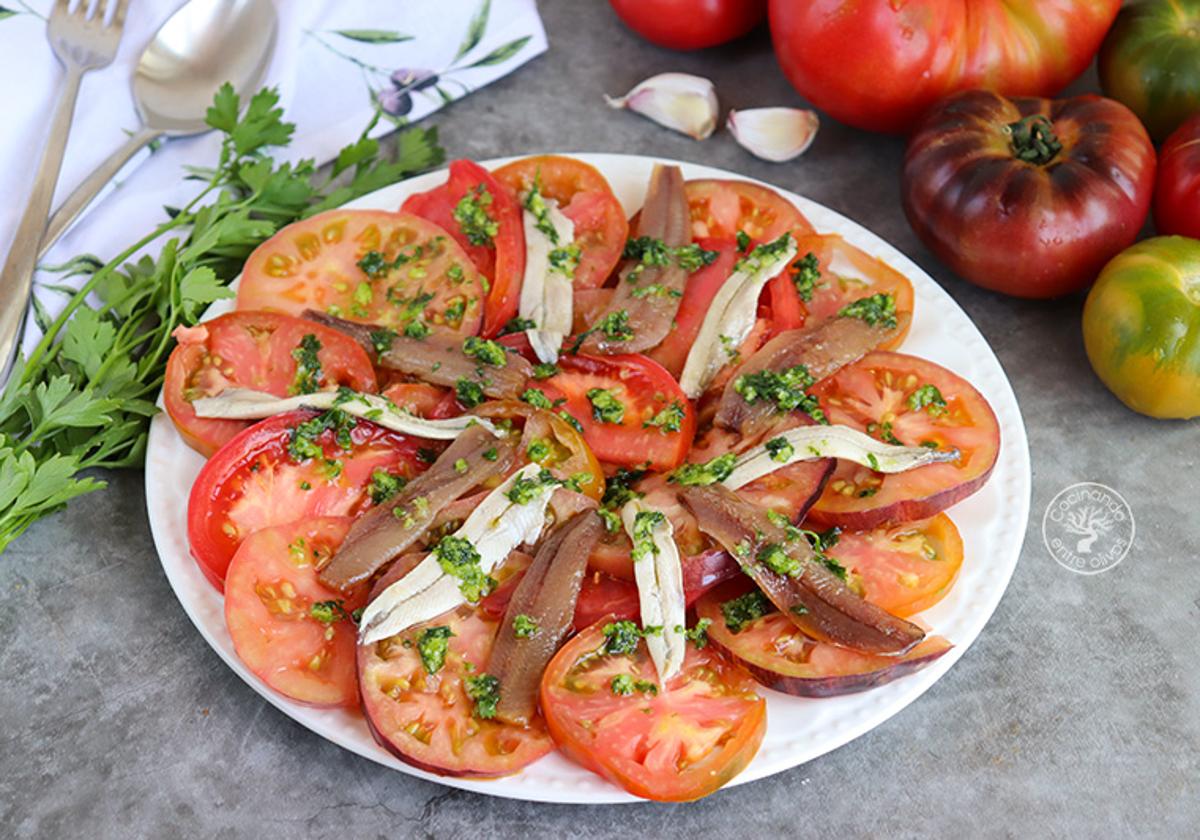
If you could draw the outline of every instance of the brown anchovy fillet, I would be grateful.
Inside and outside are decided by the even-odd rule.
[[[835,317],[811,329],[785,331],[774,337],[748,359],[724,387],[715,418],[716,424],[752,437],[764,432],[779,415],[775,405],[765,399],[750,404],[734,389],[739,376],[767,370],[781,372],[802,364],[817,382],[862,357],[900,331],[909,315],[901,313],[896,327],[873,326],[856,317]]]
[[[680,491],[680,498],[696,517],[700,528],[730,553],[776,607],[804,632],[814,639],[867,653],[887,655],[903,654],[922,640],[926,634],[920,627],[894,616],[859,596],[818,559],[807,539],[801,537],[790,540],[784,530],[769,519],[764,510],[738,497],[731,491],[719,485],[688,487]],[[799,561],[801,569],[798,575],[791,577],[774,572],[757,559],[759,552],[768,545],[779,545],[790,558]]]
[[[597,320],[623,311],[627,313],[629,330],[633,335],[625,341],[612,338],[600,331],[590,334],[581,345],[581,352],[607,355],[642,352],[660,344],[671,330],[688,276],[672,259],[666,267],[645,266],[630,283],[629,277],[640,262],[627,262],[620,272],[619,279],[610,302]],[[656,165],[652,173],[645,202],[639,218],[637,235],[662,240],[668,248],[678,248],[691,244],[691,220],[682,174],[678,167]],[[656,292],[637,297],[635,293],[656,285]]]
[[[472,426],[462,433],[425,472],[411,480],[392,501],[377,506],[355,521],[342,545],[318,576],[323,584],[345,591],[367,579],[394,558],[409,548],[425,534],[441,510],[473,487],[495,476],[507,474],[515,460],[515,446],[510,441],[497,439],[481,426]],[[454,467],[461,459],[468,466],[465,471]],[[494,449],[496,457],[492,459],[483,456]]]
[[[405,373],[431,384],[453,388],[461,378],[480,383],[486,396],[501,399],[514,399],[520,396],[532,374],[532,364],[515,352],[506,352],[506,363],[499,367],[483,363],[463,351],[463,339],[435,332],[420,340],[399,335],[393,337],[389,349],[377,355],[378,367]],[[308,309],[305,318],[343,332],[361,345],[372,358],[376,358],[376,350],[370,337],[373,327],[341,319]]]
[[[561,645],[572,625],[576,603],[587,567],[587,560],[603,529],[601,520],[592,510],[585,510],[577,514],[553,531],[543,543],[515,589],[499,628],[487,670],[499,679],[499,698],[495,717],[508,724],[528,725],[537,712],[539,684],[545,669]],[[532,637],[518,638],[514,632],[514,621],[517,615],[526,615],[537,625]]]

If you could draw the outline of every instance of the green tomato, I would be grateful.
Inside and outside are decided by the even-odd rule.
[[[1106,265],[1088,296],[1083,313],[1083,332],[1086,351],[1095,372],[1108,388],[1132,410],[1157,418],[1190,418],[1200,415],[1200,240],[1174,236],[1148,239],[1127,249]]]
[[[1156,142],[1161,142],[1188,117],[1200,110],[1200,0],[1135,0],[1122,9],[1104,42],[1099,55],[1099,74],[1104,93],[1129,107],[1141,119]]]

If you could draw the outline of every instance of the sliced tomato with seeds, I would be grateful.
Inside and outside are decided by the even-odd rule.
[[[876,528],[868,531],[850,531],[841,533],[827,554],[848,571],[850,585],[867,600],[898,616],[908,617],[931,607],[947,595],[955,582],[963,562],[963,542],[955,525],[946,514],[939,514],[932,519]]]
[[[554,749],[554,745],[540,717],[524,728],[477,716],[474,702],[467,694],[468,680],[484,676],[500,621],[478,608],[464,605],[431,621],[372,644],[358,646],[359,681],[364,712],[376,741],[406,763],[442,775],[474,777],[504,776],[516,772]],[[435,628],[446,628],[436,633],[449,633],[443,662],[432,674],[427,669],[418,650],[423,635]]]
[[[294,411],[260,421],[233,438],[205,464],[192,487],[188,504],[188,537],[191,551],[208,580],[223,590],[226,569],[239,546],[248,536],[267,527],[323,516],[356,516],[373,504],[370,495],[373,474],[379,471],[406,479],[422,471],[426,465],[421,456],[436,457],[436,444],[396,433],[364,420],[354,421],[341,435],[332,427],[319,432],[312,441],[322,454],[297,461],[289,451],[295,429],[321,415],[317,411]]]
[[[403,203],[402,210],[427,220],[451,235],[490,284],[484,307],[481,335],[493,337],[517,314],[522,280],[525,268],[525,242],[521,208],[514,193],[484,168],[469,160],[456,160],[450,164],[447,183],[428,191],[412,195]],[[491,233],[464,225],[462,219],[469,206],[473,206],[487,217],[483,227],[492,226]]]
[[[929,518],[977,491],[987,481],[999,454],[1000,432],[996,418],[985,398],[966,380],[930,361],[903,354],[876,351],[816,384],[812,389],[831,423],[850,426],[889,443],[959,450],[960,456],[955,462],[932,464],[898,474],[884,475],[848,461],[839,461],[833,476],[809,516],[816,522],[852,529],[869,529],[881,525]]]
[[[911,282],[902,274],[881,260],[853,246],[838,235],[813,235],[799,240],[798,258],[793,264],[792,273],[810,253],[816,258],[820,276],[813,282],[809,299],[803,303],[806,324],[812,326],[836,315],[846,306],[858,300],[877,294],[891,294],[895,301],[896,313],[910,316],[903,320],[903,328],[890,339],[875,349],[890,350],[899,347],[908,333],[914,308],[914,292]]]
[[[629,226],[623,209],[604,176],[591,165],[572,158],[554,155],[541,155],[518,160],[496,169],[492,174],[519,196],[527,192],[536,180],[543,196],[557,202],[564,215],[574,223],[575,233],[574,240],[581,252],[573,283],[577,290],[596,288],[605,282],[621,258],[629,231]]]
[[[642,641],[633,654],[606,654],[603,628],[609,619],[601,619],[572,639],[556,655],[544,673],[541,688],[541,707],[554,740],[570,758],[639,797],[661,801],[692,801],[717,790],[743,770],[759,749],[766,727],[766,705],[750,675],[709,646],[699,650],[689,643],[681,672],[663,686],[658,686],[657,674]]]
[[[869,654],[814,641],[803,634],[791,620],[768,605],[766,614],[742,624],[736,611],[731,611],[732,625],[728,623],[722,606],[750,593],[757,592],[749,581],[731,580],[704,595],[695,605],[697,617],[711,621],[707,631],[710,643],[746,668],[764,686],[790,694],[809,697],[827,697],[859,692],[885,684],[927,666],[953,647],[947,640],[938,636],[930,636],[900,658]]]
[[[477,334],[481,320],[484,282],[463,250],[441,228],[415,215],[371,210],[331,210],[288,225],[255,249],[247,261],[239,285],[237,305],[238,310],[270,310],[298,316],[311,309],[354,321],[403,330],[416,325],[463,335]]]
[[[299,702],[316,706],[357,706],[358,694],[355,664],[357,629],[351,614],[366,603],[366,588],[346,593],[323,586],[317,574],[339,547],[353,520],[347,517],[326,518],[318,517],[260,530],[244,541],[229,564],[224,601],[225,620],[237,655],[256,676],[280,694]]]
[[[696,425],[694,410],[672,375],[656,362],[640,354],[601,356],[563,355],[558,361],[559,373],[541,382],[531,382],[530,387],[541,392],[558,411],[558,405],[579,423],[585,440],[600,462],[625,466],[648,465],[650,469],[660,471],[672,469],[683,461],[692,443]]]
[[[186,443],[207,457],[252,423],[247,421],[197,417],[191,403],[196,399],[216,395],[228,388],[247,388],[283,397],[302,392],[307,384],[326,391],[343,385],[359,392],[375,392],[376,380],[370,359],[354,340],[334,329],[276,312],[231,312],[191,328],[179,328],[173,333],[178,343],[168,359],[163,387],[164,407]],[[319,365],[310,369],[307,351],[314,349]],[[299,367],[299,359],[307,359],[304,368]]]

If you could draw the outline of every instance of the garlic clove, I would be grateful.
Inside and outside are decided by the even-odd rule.
[[[648,78],[637,85],[624,96],[615,98],[604,95],[609,107],[634,111],[661,125],[699,140],[709,137],[716,128],[719,110],[719,105],[714,85],[707,78],[681,73],[663,73]]]
[[[741,146],[760,159],[775,162],[784,162],[795,158],[804,153],[815,139],[819,126],[819,117],[814,111],[782,107],[740,110],[731,110],[727,118],[726,127]]]

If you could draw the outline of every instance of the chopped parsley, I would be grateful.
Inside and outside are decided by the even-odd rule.
[[[482,386],[479,382],[460,377],[456,382],[455,386],[456,396],[459,402],[464,406],[468,408],[474,407],[485,401],[485,397]]]
[[[896,318],[895,297],[889,293],[879,293],[859,299],[843,307],[837,314],[840,316],[857,318],[872,326],[881,325],[890,329],[896,327],[898,323]]]
[[[407,323],[404,328],[404,334],[406,337],[420,340],[428,336],[432,331],[426,322],[419,318],[415,318]]]
[[[499,456],[498,451],[494,446],[482,452],[482,457],[486,460],[493,462],[497,461]]]
[[[646,474],[646,470],[631,470],[623,467],[617,469],[616,473],[607,480],[601,502],[599,513],[605,524],[608,531],[613,532],[620,530],[621,524],[616,511],[629,501],[641,498],[644,494],[631,489],[631,485],[641,479]]]
[[[540,363],[534,365],[532,371],[533,379],[541,381],[553,377],[561,372],[560,368],[555,364],[551,363]]]
[[[505,335],[523,332],[527,330],[536,329],[537,325],[532,319],[515,316],[501,328],[499,335]]]
[[[632,292],[632,297],[636,299],[643,299],[649,297],[669,297],[678,298],[682,297],[682,292],[676,289],[670,288],[659,283],[653,283],[637,289]]]
[[[821,277],[819,263],[815,254],[811,252],[795,263],[793,268],[792,279],[800,298],[806,302],[810,302],[814,294],[816,285]]]
[[[625,405],[610,390],[598,388],[591,388],[586,393],[587,398],[591,404],[593,418],[598,422],[608,424],[620,424],[624,421]]]
[[[654,540],[653,533],[655,528],[666,521],[665,515],[661,511],[651,510],[636,512],[632,532],[632,559],[636,562],[659,554],[659,549]]]
[[[828,420],[816,397],[805,391],[815,383],[805,364],[799,364],[780,372],[766,369],[737,377],[734,382],[734,390],[748,403],[752,404],[761,400],[775,405],[777,411],[783,413],[799,409],[805,412],[818,423],[827,424]]]
[[[683,464],[672,473],[669,478],[670,482],[686,486],[704,486],[719,482],[729,477],[732,472],[737,457],[735,453],[730,452],[712,459],[708,462]]]
[[[634,334],[629,325],[629,313],[623,309],[608,314],[598,321],[594,329],[601,332],[609,339],[613,341],[627,341],[633,338]]]
[[[894,435],[891,421],[882,423],[869,423],[867,426],[867,433],[874,435],[878,435],[880,440],[893,445],[900,446],[905,445]]]
[[[694,626],[684,631],[685,638],[693,643],[698,650],[706,647],[708,642],[708,636],[707,631],[712,622],[707,618],[700,618]]]
[[[665,267],[673,261],[681,268],[689,273],[711,264],[718,258],[720,252],[706,250],[694,243],[674,248],[668,247],[663,240],[647,236],[641,236],[627,240],[623,255],[624,259],[637,261],[641,264],[629,276],[629,280],[635,280],[640,271],[646,267]]]
[[[627,620],[623,620],[606,624],[602,630],[605,640],[603,652],[610,655],[630,655],[635,652],[642,637],[642,633],[634,622]]]
[[[777,543],[767,543],[760,548],[756,555],[756,560],[777,574],[788,577],[794,577],[800,574],[802,570],[801,562],[788,554],[784,546]]]
[[[462,233],[472,245],[490,247],[498,231],[498,222],[488,214],[487,210],[493,204],[493,197],[484,184],[479,184],[473,189],[464,194],[455,207],[452,214]]]
[[[537,622],[527,614],[522,613],[515,616],[513,622],[513,635],[517,638],[531,638],[537,633],[539,628]]]
[[[369,490],[369,494],[373,503],[377,505],[395,496],[407,484],[407,479],[401,476],[393,475],[382,469],[376,469],[372,472]]]
[[[507,353],[504,346],[493,340],[480,338],[476,336],[469,336],[464,340],[462,348],[465,355],[474,358],[484,364],[496,367],[504,367],[508,364]]]
[[[439,626],[425,628],[417,639],[417,649],[426,672],[431,675],[435,674],[443,667],[448,649],[449,639],[454,635],[448,626]]]
[[[932,416],[940,416],[946,414],[948,409],[946,401],[938,388],[930,384],[925,384],[918,388],[908,397],[907,404],[912,411],[919,411],[924,409]]]
[[[663,434],[680,431],[682,423],[685,418],[685,410],[683,404],[678,400],[674,400],[642,424],[642,428],[659,428]]]
[[[549,441],[543,438],[537,438],[530,442],[526,450],[526,455],[530,461],[541,463],[549,458],[552,453],[552,449]]]
[[[500,697],[499,691],[500,685],[496,677],[486,673],[475,676],[468,676],[465,680],[465,690],[467,695],[474,703],[474,710],[475,716],[484,719],[494,718]]]
[[[793,241],[790,232],[786,232],[772,242],[760,244],[735,263],[734,270],[748,274],[756,273],[771,266],[781,258],[791,248]]]
[[[658,687],[654,682],[635,678],[628,674],[614,675],[610,683],[612,694],[620,696],[629,696],[636,692],[655,696],[658,692]]]
[[[482,558],[475,546],[467,539],[448,534],[440,540],[432,553],[441,568],[449,575],[458,578],[460,591],[469,602],[474,603],[494,589],[497,584],[496,580],[483,572],[480,564]]]
[[[535,388],[528,388],[519,396],[520,400],[536,408],[549,410],[554,408],[554,403],[546,396],[545,392]]]
[[[447,305],[443,311],[443,316],[446,322],[451,325],[457,327],[461,322],[465,312],[467,302],[465,297],[457,297],[452,302]]]
[[[344,601],[340,600],[330,600],[313,603],[310,608],[310,616],[319,622],[328,625],[343,620],[349,620],[350,616],[344,608]]]
[[[573,243],[566,246],[553,249],[548,255],[548,261],[550,270],[558,273],[568,278],[573,278],[581,257],[581,247]]]
[[[751,247],[752,241],[751,237],[744,231],[738,230],[735,236],[737,247],[738,250],[743,253],[747,252]]]
[[[325,431],[333,429],[334,440],[340,449],[347,450],[354,444],[349,433],[356,423],[355,419],[339,409],[335,408],[300,423],[291,430],[288,451],[289,457],[298,464],[311,459],[324,459],[328,473],[340,473],[341,461],[325,458],[324,448],[318,441]]]
[[[310,333],[303,336],[298,346],[290,352],[297,365],[293,381],[288,390],[289,395],[309,394],[319,390],[323,374],[321,362],[318,354],[322,348],[322,344],[316,336]]]
[[[387,353],[391,348],[397,336],[396,332],[385,327],[381,327],[376,329],[371,330],[369,334],[369,340],[376,353],[380,355]]]
[[[774,607],[768,599],[758,590],[754,590],[737,598],[721,603],[721,609],[726,626],[734,634],[740,633],[745,626],[774,611]]]
[[[458,458],[453,465],[455,472],[459,474],[466,474],[469,470],[469,465],[465,458]]]
[[[770,439],[765,442],[765,448],[771,460],[780,463],[786,463],[794,456],[794,447],[785,437],[781,436]]]
[[[543,469],[534,477],[522,476],[516,479],[505,495],[512,503],[525,505],[533,501],[544,488],[561,484],[549,470]]]

